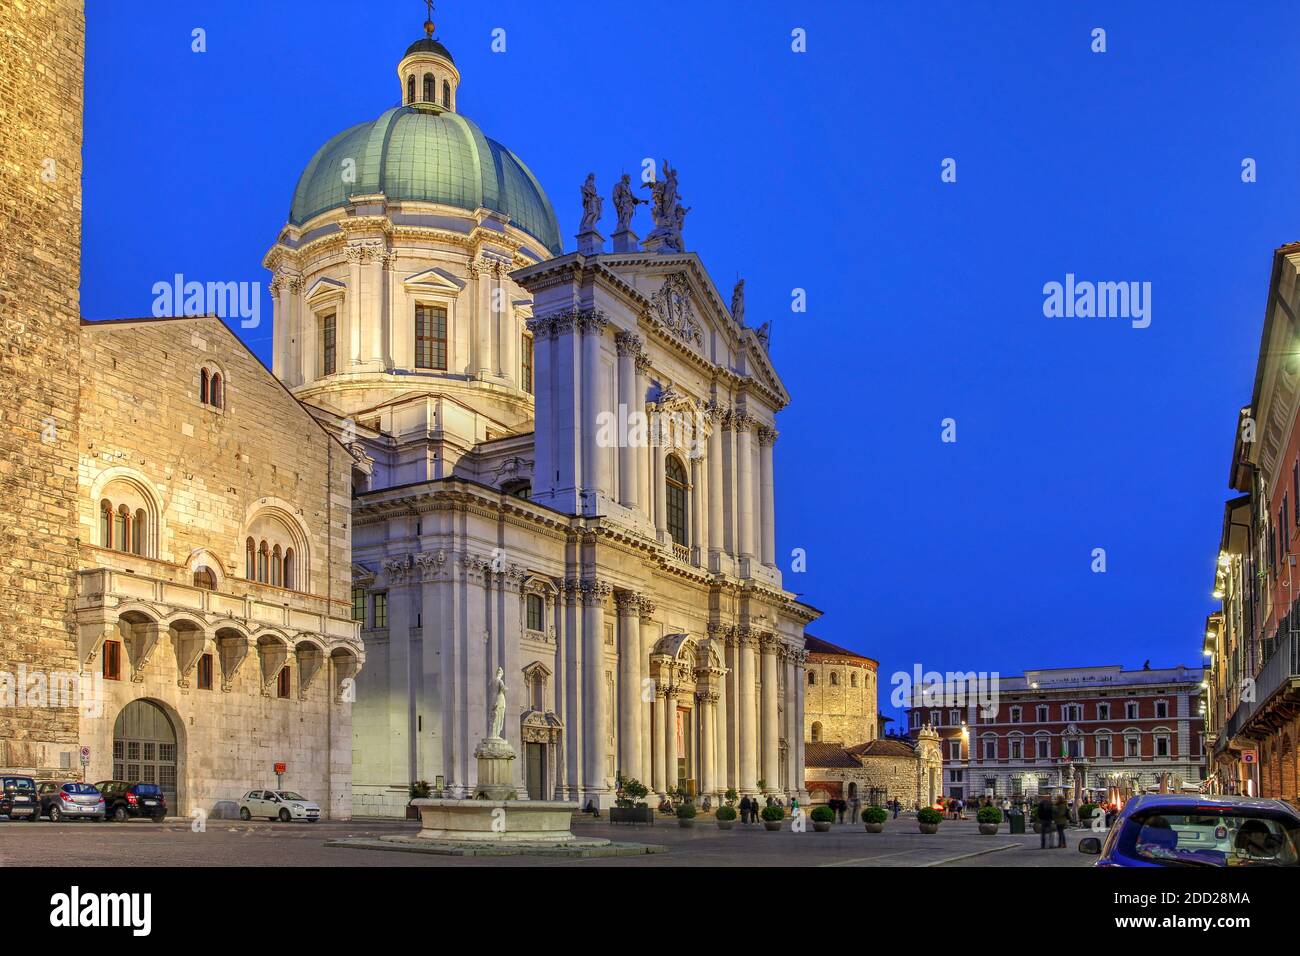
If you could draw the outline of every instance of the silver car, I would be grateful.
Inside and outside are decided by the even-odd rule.
[[[99,790],[91,784],[74,781],[51,781],[41,783],[38,792],[40,803],[39,815],[47,815],[52,822],[82,818],[102,821],[105,816],[105,802]]]
[[[247,792],[240,801],[240,818],[246,821],[258,817],[285,822],[296,820],[307,820],[314,823],[318,821],[321,811],[317,804],[292,791],[282,790],[255,790]]]

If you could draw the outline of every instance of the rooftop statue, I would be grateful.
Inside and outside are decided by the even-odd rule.
[[[629,175],[624,173],[614,187],[612,199],[617,213],[617,226],[618,232],[628,230],[637,205],[642,204],[649,204],[648,200],[641,199],[634,194],[631,188]]]
[[[589,175],[581,188],[583,211],[579,232],[594,231],[597,223],[602,214],[603,200],[596,187],[595,175],[593,171]]]

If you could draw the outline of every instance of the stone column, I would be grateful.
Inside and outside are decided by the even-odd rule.
[[[699,724],[701,771],[701,793],[709,795],[713,795],[717,789],[715,744],[716,738],[716,703],[718,699],[717,691],[710,689],[696,693],[700,715]]]
[[[730,704],[727,685],[731,675],[724,666],[715,677],[714,685],[717,695],[717,702],[714,707],[715,765],[715,780],[720,791],[724,791],[735,783],[729,768],[728,723],[728,712]],[[720,662],[725,665],[727,658],[727,640],[726,627],[716,622],[709,622],[708,632],[717,649]]]
[[[775,522],[773,465],[774,443],[778,434],[776,430],[768,427],[761,427],[758,433],[760,449],[760,477],[759,486],[762,505],[760,522],[761,532],[761,542],[760,551],[762,563],[769,567],[775,567]]]
[[[707,548],[710,555],[719,554],[723,548],[723,501],[724,497],[721,426],[721,413],[713,407],[710,411],[711,428],[707,441],[708,489],[708,535]],[[716,571],[719,567],[717,561],[711,558],[708,566]]]
[[[386,255],[382,242],[372,241],[365,250],[363,283],[365,290],[363,305],[367,307],[359,310],[361,314],[359,333],[363,338],[361,346],[361,361],[382,367],[384,322],[383,293],[383,261]]]
[[[410,632],[414,622],[413,606],[417,589],[418,575],[413,575],[410,556],[386,562],[388,614],[388,653],[387,696],[390,703],[388,710],[388,763],[390,775],[399,779],[416,779],[416,741],[414,737],[414,694]]]
[[[648,519],[652,515],[651,466],[652,458],[645,444],[638,443],[633,450],[634,469],[636,473],[638,505],[643,515]],[[644,352],[640,352],[634,357],[635,377],[634,407],[636,412],[640,413],[644,426],[645,398],[648,388],[648,376],[651,366],[649,358]],[[648,441],[648,430],[646,436]]]
[[[737,521],[737,496],[738,484],[736,447],[737,443],[737,432],[734,427],[734,412],[722,412],[723,446],[723,482],[721,488],[724,513],[724,522],[722,532],[723,548],[733,559],[739,556]]]
[[[565,726],[565,743],[568,786],[568,798],[576,802],[581,795],[583,775],[584,709],[585,672],[583,667],[584,651],[581,583],[573,578],[565,582],[564,609],[564,635],[566,655],[566,670],[562,678],[566,685],[566,709],[563,715]]]
[[[791,652],[795,667],[795,690],[797,706],[796,724],[799,730],[792,743],[792,747],[795,751],[795,764],[798,774],[794,781],[801,803],[806,804],[808,799],[805,783],[805,735],[803,729],[806,725],[806,668],[807,652],[802,650]]]
[[[757,792],[757,741],[755,683],[755,650],[756,638],[745,628],[737,636],[739,665],[737,678],[738,692],[739,747],[738,762],[740,774],[740,791],[752,795]]]
[[[645,699],[647,686],[650,676],[649,662],[657,636],[656,626],[652,620],[656,607],[650,599],[641,597],[639,622],[641,641],[637,665],[638,683],[637,696],[641,717],[642,743],[641,747],[642,765],[639,776],[642,783],[649,784],[654,774],[653,766],[656,758],[653,737],[648,729],[659,726],[652,721],[656,698],[652,686],[649,702]]]
[[[668,535],[666,521],[666,491],[664,483],[666,456],[666,448],[657,439],[653,449],[653,460],[654,464],[652,474],[654,505],[654,518],[656,530],[661,541]]]
[[[616,593],[618,639],[619,643],[618,686],[618,771],[629,777],[640,777],[642,762],[641,750],[643,737],[640,718],[642,710],[639,681],[640,674],[639,663],[641,647],[640,602],[637,594],[621,591]]]
[[[667,749],[666,736],[667,719],[666,690],[663,686],[658,686],[655,691],[654,708],[654,725],[653,756],[651,780],[654,792],[663,797],[667,789],[667,776],[665,768],[665,762]]]
[[[762,775],[770,792],[778,790],[780,781],[777,656],[779,643],[774,636],[768,635],[763,638],[761,649],[762,672],[761,677],[762,705]]]
[[[641,339],[631,332],[620,331],[615,335],[618,357],[618,382],[620,413],[618,417],[620,424],[634,420],[632,416],[638,411],[636,359],[640,351]],[[636,510],[640,485],[637,467],[637,448],[629,439],[630,426],[619,428],[618,440],[619,500],[624,507]]]
[[[499,306],[495,314],[499,343],[498,374],[516,387],[520,386],[518,357],[519,341],[519,331],[516,326],[514,309],[511,297],[506,267],[504,263],[498,263],[495,276],[497,294],[494,298],[494,304]]]
[[[753,535],[754,502],[753,459],[751,436],[751,423],[741,412],[732,417],[737,441],[737,471],[738,477],[736,497],[737,501],[737,553],[740,558],[752,560],[754,556]]]
[[[288,340],[288,318],[287,289],[281,272],[277,271],[268,286],[273,306],[273,356],[272,371],[276,378],[287,382],[286,369],[289,356],[286,344]]]
[[[598,806],[607,790],[607,722],[609,702],[605,695],[604,632],[604,603],[611,589],[607,583],[592,579],[582,582],[583,617],[583,666],[585,706],[583,739],[584,757],[583,789],[585,796],[595,799]]]
[[[470,263],[470,275],[475,278],[476,290],[476,301],[474,357],[472,361],[477,377],[481,379],[490,377],[492,366],[491,343],[491,298],[492,264],[490,260],[478,259]]]
[[[495,635],[497,647],[497,660],[504,670],[507,687],[508,705],[505,723],[502,733],[516,752],[517,758],[514,762],[514,783],[520,799],[527,799],[527,782],[525,777],[524,754],[522,743],[521,717],[525,709],[526,689],[524,684],[520,656],[520,641],[523,631],[523,600],[522,587],[525,573],[522,567],[513,564],[497,575],[501,602],[501,614],[499,630]]]
[[[582,514],[597,514],[601,489],[600,448],[597,441],[599,413],[605,410],[600,388],[600,360],[603,334],[609,320],[599,311],[591,310],[583,313],[578,319],[578,327],[582,334],[581,412],[580,427],[582,446],[581,465]]]
[[[346,356],[346,361],[337,362],[338,371],[349,370],[361,361],[361,266],[366,254],[364,248],[356,243],[346,247],[346,255],[348,263],[347,314],[346,330],[341,342],[336,340],[339,356]]]
[[[678,784],[678,757],[676,733],[677,721],[677,705],[676,701],[677,689],[674,685],[668,685],[664,690],[666,724],[665,729],[665,765],[667,786],[674,789]]]
[[[689,516],[690,538],[693,555],[698,556],[695,563],[707,565],[707,555],[704,549],[704,530],[707,525],[704,515],[705,500],[704,495],[704,468],[702,460],[698,457],[689,459],[691,485],[689,499],[690,512]]]

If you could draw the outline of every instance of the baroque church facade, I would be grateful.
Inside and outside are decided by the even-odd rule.
[[[356,813],[400,814],[411,782],[425,780],[446,796],[472,796],[476,781],[475,745],[488,733],[489,683],[500,666],[509,692],[505,735],[516,751],[515,776],[521,796],[611,804],[619,776],[636,777],[660,795],[674,788],[715,798],[726,790],[804,797],[804,626],[819,614],[784,588],[775,557],[775,415],[790,401],[767,353],[765,331],[743,323],[743,289],[724,303],[698,254],[684,250],[676,171],[665,164],[650,189],[654,228],[643,243],[631,229],[636,200],[625,182],[614,190],[619,224],[609,251],[598,229],[602,201],[588,179],[578,251],[564,254],[552,203],[525,163],[457,110],[460,71],[428,25],[397,66],[402,104],[333,137],[311,159],[294,192],[289,219],[265,258],[275,298],[274,373],[352,453],[352,602],[366,648],[353,711],[353,791]]]

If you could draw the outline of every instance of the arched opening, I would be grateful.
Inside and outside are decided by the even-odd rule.
[[[822,738],[822,723],[819,721],[815,721],[811,727],[811,742],[821,742]]]
[[[215,576],[211,570],[205,567],[202,567],[195,570],[193,574],[193,582],[194,586],[207,590],[217,590],[217,584]]]
[[[415,101],[416,81],[414,74],[409,74],[407,80],[407,97],[406,101],[408,104]]]
[[[155,703],[147,699],[138,699],[127,704],[117,717],[114,727],[113,750],[113,777],[118,780],[157,784],[161,789],[169,807],[174,810],[179,807],[177,786],[179,758],[176,731],[166,713]]]
[[[200,378],[200,402],[206,405],[209,401],[209,374],[207,368],[202,368]]]
[[[223,381],[222,376],[218,373],[214,373],[212,377],[210,388],[210,404],[215,408],[219,409],[223,407]]]
[[[444,80],[442,84],[442,104],[445,109],[450,109],[451,90],[449,82],[450,81]]]
[[[435,86],[435,81],[433,73],[425,73],[423,79],[423,101],[432,103],[436,103]]]
[[[687,478],[685,468],[677,456],[671,456],[665,462],[665,493],[667,528],[674,543],[684,547],[689,546],[687,535],[687,512],[686,508]]]

